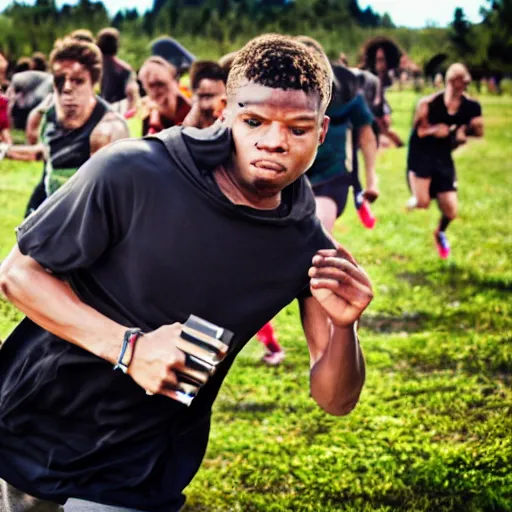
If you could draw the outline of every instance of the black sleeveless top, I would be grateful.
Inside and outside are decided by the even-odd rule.
[[[99,97],[96,97],[97,102],[89,118],[84,125],[76,129],[67,129],[60,125],[57,119],[55,104],[48,110],[43,121],[41,133],[42,142],[49,147],[49,158],[45,162],[45,188],[47,196],[51,195],[75,173],[79,167],[89,159],[91,153],[90,138],[92,132],[104,116],[106,112],[111,110],[109,104]]]
[[[460,107],[454,115],[449,113],[444,101],[444,91],[442,91],[432,97],[428,104],[428,124],[433,125],[442,123],[458,128],[464,125],[469,125],[472,119],[481,116],[482,112],[480,104],[476,101],[462,95]],[[452,162],[451,152],[453,147],[452,142],[452,137],[439,138],[432,136],[420,138],[417,133],[417,126],[414,126],[411,136],[409,150],[410,156],[424,159],[435,158],[447,162]]]

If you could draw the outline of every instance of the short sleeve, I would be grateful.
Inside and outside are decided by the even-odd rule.
[[[374,117],[363,96],[359,92],[353,100],[352,100],[349,112],[349,118],[354,128],[359,128],[366,125],[371,125],[374,120]]]
[[[482,116],[482,109],[480,103],[479,103],[475,101],[471,103],[470,116],[470,121],[475,118]]]
[[[133,194],[133,180],[127,168],[129,164],[127,160],[132,155],[122,155],[123,144],[119,143],[112,145],[90,158],[65,185],[49,198],[17,228],[17,240],[20,251],[36,260],[39,264],[56,274],[60,274],[92,265],[107,249],[121,238],[131,217],[130,198]]]

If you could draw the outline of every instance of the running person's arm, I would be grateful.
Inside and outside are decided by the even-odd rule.
[[[44,144],[40,143],[35,145],[14,145],[10,146],[5,153],[4,157],[10,159],[14,160],[27,161],[34,161],[43,160],[46,152],[46,148]]]
[[[17,230],[18,242],[0,267],[0,292],[34,322],[55,335],[84,349],[114,364],[118,358],[127,327],[107,317],[82,301],[64,278],[67,274],[77,269],[86,269],[95,263],[130,228],[133,205],[146,180],[144,169],[134,163],[138,153],[128,146],[92,158],[56,193],[48,198]],[[184,354],[178,348],[181,328],[179,324],[165,326],[144,335],[144,343],[138,343],[128,373],[144,389],[174,398],[177,381],[175,370],[187,373]],[[209,376],[201,374],[204,383]]]
[[[446,124],[441,123],[433,125],[429,124],[428,119],[428,107],[430,98],[426,98],[419,101],[415,114],[414,125],[417,129],[418,137],[423,138],[429,136],[433,136],[437,138],[447,138],[450,134],[450,126]]]
[[[334,415],[344,415],[349,413],[357,404],[365,379],[365,365],[363,355],[356,332],[356,322],[373,297],[371,283],[365,272],[360,268],[350,254],[339,246],[337,249],[321,250],[314,256],[312,266],[309,272],[311,278],[310,286],[313,297],[302,299],[300,303],[302,322],[310,354],[310,385],[311,395],[318,404],[327,412]]]
[[[375,167],[378,147],[376,138],[372,128],[374,117],[363,95],[359,93],[351,103],[350,109],[348,113],[348,117],[354,129],[357,129],[358,135],[357,143],[362,152],[365,169],[366,185],[364,193],[365,198],[371,202],[375,201],[379,196],[378,187],[378,181]]]
[[[114,141],[124,139],[130,136],[126,122],[114,112],[107,112],[91,133],[90,142],[91,156],[100,149]]]
[[[32,145],[36,144],[39,138],[40,129],[41,123],[46,112],[50,108],[53,103],[53,93],[51,93],[38,105],[31,110],[27,119],[27,122],[25,130],[25,134],[28,144]]]
[[[366,185],[364,195],[367,200],[371,202],[375,201],[379,197],[378,186],[378,180],[375,167],[378,147],[376,138],[371,124],[363,125],[359,130],[359,138],[358,142],[362,153],[365,167]]]

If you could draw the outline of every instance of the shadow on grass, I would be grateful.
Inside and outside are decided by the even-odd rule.
[[[252,413],[268,413],[273,411],[278,408],[283,407],[279,404],[274,402],[230,402],[228,403],[224,402],[218,405],[218,409],[223,412]]]
[[[397,274],[397,278],[406,281],[414,286],[419,285],[428,286],[432,288],[438,288],[441,283],[446,284],[454,288],[459,289],[467,287],[477,287],[484,290],[492,290],[500,292],[508,292],[512,291],[512,282],[510,278],[506,276],[487,275],[475,272],[465,267],[460,267],[455,264],[451,264],[441,268],[437,268],[420,272],[404,272]]]

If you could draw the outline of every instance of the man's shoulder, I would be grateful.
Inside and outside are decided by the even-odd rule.
[[[106,182],[115,186],[127,181],[141,183],[151,180],[168,173],[170,162],[169,155],[162,143],[154,139],[123,139],[111,143],[98,151],[82,166],[88,174],[88,178],[102,182]]]

